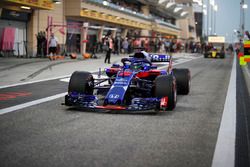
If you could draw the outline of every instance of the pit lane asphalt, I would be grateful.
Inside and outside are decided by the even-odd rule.
[[[215,146],[222,113],[225,101],[232,65],[232,58],[223,59],[198,59],[176,66],[183,68],[190,68],[192,75],[192,86],[190,95],[186,96],[178,96],[178,103],[176,109],[170,112],[160,114],[155,116],[151,115],[115,114],[84,112],[69,109],[61,105],[63,98],[34,106],[0,116],[0,166],[39,166],[61,166],[59,167],[92,166],[124,167],[131,166],[181,166],[200,167],[211,166]]]

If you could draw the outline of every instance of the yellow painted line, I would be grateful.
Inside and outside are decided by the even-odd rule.
[[[250,55],[248,56],[240,57],[240,65],[243,66],[247,65],[247,62],[250,62]]]
[[[246,45],[250,44],[250,40],[246,40],[248,41],[244,41],[244,45]]]

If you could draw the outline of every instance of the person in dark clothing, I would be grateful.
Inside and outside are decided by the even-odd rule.
[[[170,53],[172,56],[172,52],[173,54],[175,49],[174,48],[175,43],[172,41],[171,40],[170,47]]]
[[[109,65],[110,63],[111,53],[113,49],[113,41],[110,36],[111,35],[107,35],[106,40],[105,38],[105,43],[107,46],[107,51],[105,59],[104,63],[105,62],[106,64],[107,60]]]
[[[186,42],[185,45],[185,51],[187,54],[188,50],[188,42]]]
[[[94,41],[92,47],[91,52],[92,50],[92,58],[97,58],[96,54],[97,48],[97,43],[98,42]]]

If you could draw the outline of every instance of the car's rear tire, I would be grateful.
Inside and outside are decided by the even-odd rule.
[[[168,97],[168,103],[167,108],[163,108],[163,110],[172,110],[176,107],[177,99],[176,81],[174,77],[171,75],[161,75],[163,76],[158,76],[155,80],[155,90],[154,88],[155,97],[159,98]],[[161,109],[159,105],[158,107],[157,110]]]
[[[177,86],[177,90],[178,94],[186,95],[190,92],[191,82],[191,77],[190,70],[188,69],[173,69],[173,73],[176,79]]]
[[[82,71],[75,71],[71,76],[68,88],[68,93],[75,92],[84,94],[88,95],[92,95],[93,93],[94,84],[94,80],[92,74],[88,72]]]

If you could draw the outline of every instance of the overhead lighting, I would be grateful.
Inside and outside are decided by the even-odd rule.
[[[210,5],[213,6],[215,5],[215,1],[214,0],[210,0]]]
[[[214,5],[214,9],[213,7],[214,11],[218,11],[218,5]]]
[[[168,2],[166,6],[166,8],[169,8],[173,6],[174,5],[176,4],[173,2]]]
[[[30,10],[31,8],[27,6],[22,6],[19,8],[23,9]]]
[[[124,7],[121,7],[120,10],[124,10]]]
[[[57,4],[61,4],[61,0],[53,0],[53,3]]]
[[[182,8],[181,7],[177,7],[174,9],[174,13],[175,13],[179,12]]]
[[[247,4],[243,4],[242,7],[243,9],[247,9],[248,7],[248,5]]]
[[[194,3],[201,3],[201,0],[193,0]]]
[[[194,3],[198,3],[199,6],[203,6],[201,5],[203,4],[201,0],[193,0]]]
[[[203,13],[206,17],[207,13],[207,10],[204,9],[203,12]]]
[[[169,0],[159,0],[158,3],[159,4],[161,4]]]
[[[109,2],[105,1],[103,1],[103,5],[106,6],[110,5],[109,4]]]
[[[137,14],[137,12],[133,11],[133,14]]]
[[[181,13],[181,15],[182,17],[186,15],[187,14],[189,13],[185,11]]]

